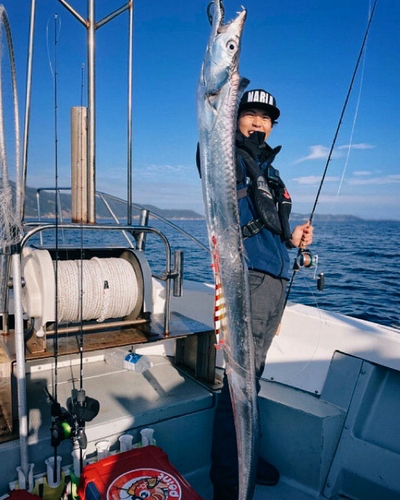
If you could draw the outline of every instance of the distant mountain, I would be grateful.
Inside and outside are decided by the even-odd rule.
[[[198,213],[193,210],[187,209],[162,209],[152,205],[142,205],[151,212],[167,219],[204,219],[204,215]],[[40,214],[42,218],[50,218],[54,217],[55,211],[55,196],[54,191],[46,191],[44,188],[40,193]],[[30,218],[38,218],[37,197],[37,188],[27,187],[26,191],[25,210],[25,217]],[[330,221],[334,221],[339,222],[344,221],[353,222],[366,220],[352,215],[343,215],[321,214],[315,213],[313,220],[314,223]],[[122,218],[126,217],[126,201],[116,198],[111,198],[108,202],[114,213],[118,218]],[[71,214],[71,195],[69,191],[65,191],[65,195],[61,190],[60,199],[62,217],[69,218]],[[104,203],[98,199],[96,205],[98,218],[110,218],[110,214]],[[291,223],[300,223],[304,222],[309,218],[309,214],[292,213],[290,217]],[[134,217],[138,215],[138,211],[134,207],[132,211]]]
[[[343,221],[354,222],[366,220],[359,217],[351,215],[343,215],[321,214],[316,213],[313,218],[313,223],[318,222],[334,221],[339,222]],[[291,223],[296,222],[304,222],[309,219],[310,215],[299,214],[297,213],[292,213],[290,217]]]
[[[204,219],[204,215],[202,215],[192,210],[188,209],[161,209],[155,206],[151,205],[145,205],[142,207],[147,209],[151,212],[162,216],[167,219],[189,219],[193,220],[198,219]]]
[[[204,216],[190,209],[162,209],[152,205],[143,205],[143,207],[153,213],[161,216],[167,219],[203,219]],[[56,204],[55,195],[54,191],[49,191],[44,189],[40,191],[40,216],[46,218],[54,217]],[[25,217],[30,218],[38,218],[37,188],[26,187],[25,210]],[[64,217],[68,219],[71,215],[71,195],[68,190],[65,194],[61,191],[59,200],[60,204],[59,209]],[[107,200],[115,215],[119,218],[126,217],[127,205],[125,201],[117,198],[112,198],[111,200]],[[107,208],[103,202],[98,199],[96,203],[97,218],[107,218],[111,217]],[[133,216],[138,215],[138,211],[134,208],[132,212]]]

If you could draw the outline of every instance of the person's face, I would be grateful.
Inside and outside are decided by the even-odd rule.
[[[251,108],[244,110],[240,113],[238,121],[238,126],[240,131],[244,136],[248,137],[254,132],[264,132],[265,136],[264,140],[266,140],[270,134],[273,127],[272,121],[270,117],[266,111],[260,109],[254,108]]]

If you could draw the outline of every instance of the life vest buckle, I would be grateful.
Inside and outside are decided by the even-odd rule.
[[[254,219],[250,221],[246,224],[247,225],[242,226],[242,232],[244,239],[246,239],[254,236],[260,232],[265,226],[261,219]]]

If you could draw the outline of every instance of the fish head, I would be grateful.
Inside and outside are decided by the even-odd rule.
[[[218,94],[222,87],[236,74],[238,75],[238,62],[241,44],[241,37],[245,22],[247,12],[244,8],[231,22],[224,23],[224,12],[222,0],[214,0],[210,5],[214,8],[210,10],[210,19],[212,23],[212,27],[202,70],[202,81],[205,95],[210,96]]]

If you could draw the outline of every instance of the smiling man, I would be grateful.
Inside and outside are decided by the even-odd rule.
[[[245,92],[240,102],[238,113],[238,123],[236,137],[236,169],[238,202],[241,225],[248,262],[251,299],[252,331],[255,348],[255,361],[257,385],[258,391],[260,386],[259,381],[264,369],[267,352],[281,320],[285,303],[286,287],[289,277],[289,259],[287,248],[305,247],[312,243],[313,229],[309,222],[296,227],[292,233],[289,224],[289,217],[291,209],[291,199],[278,171],[271,165],[282,146],[272,149],[266,142],[280,114],[274,97],[263,89]],[[214,488],[214,500],[238,500],[238,473],[236,439],[232,408],[227,382],[224,378],[224,383],[217,405],[214,424],[212,451],[211,478]],[[275,485],[279,479],[279,474],[275,467],[260,458],[258,462],[257,483],[267,485]]]

